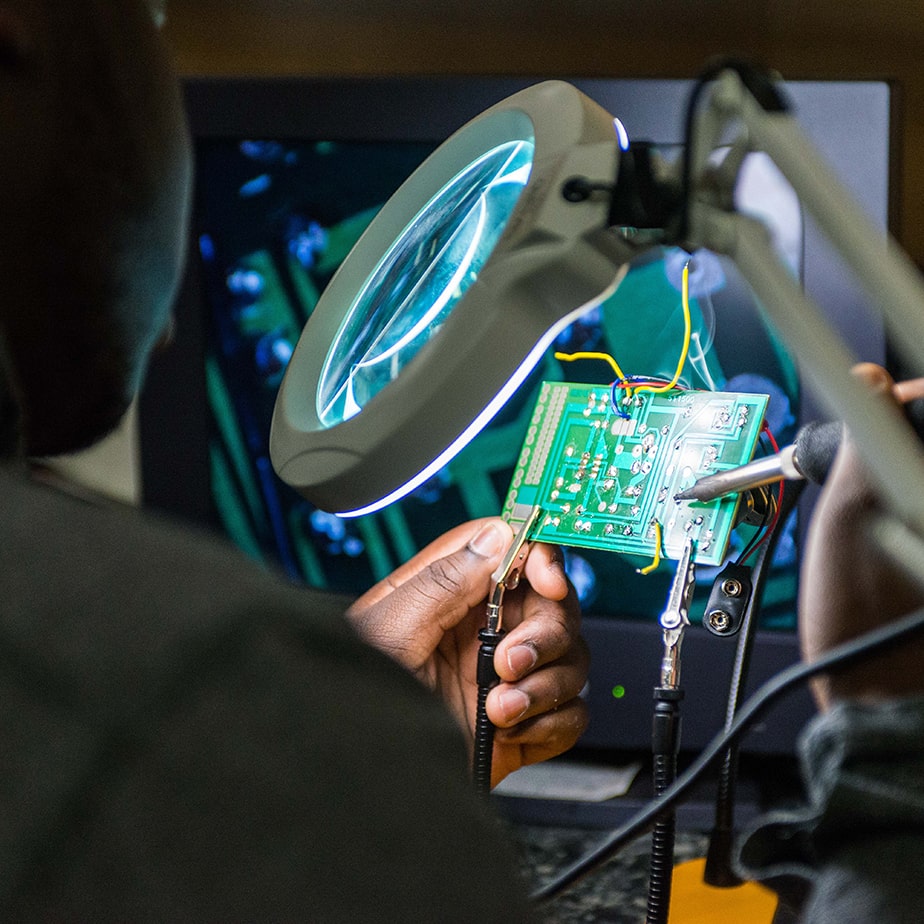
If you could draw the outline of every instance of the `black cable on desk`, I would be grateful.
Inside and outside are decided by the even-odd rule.
[[[764,684],[743,704],[729,730],[715,736],[688,768],[660,798],[651,802],[589,853],[553,880],[532,893],[532,900],[539,902],[549,901],[579,881],[648,829],[662,812],[674,806],[718,757],[745,732],[772,702],[795,686],[819,674],[843,667],[891,647],[924,629],[924,607],[887,625],[878,627],[857,638],[836,647],[811,664],[799,663],[782,671]]]

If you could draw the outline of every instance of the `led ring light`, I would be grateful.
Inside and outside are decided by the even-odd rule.
[[[610,294],[626,271],[628,249],[607,227],[608,196],[573,204],[564,200],[561,189],[576,174],[606,180],[615,177],[624,134],[612,116],[569,84],[551,80],[513,95],[466,124],[429,157],[382,208],[326,288],[298,342],[276,402],[270,440],[272,463],[281,477],[318,507],[349,517],[371,512],[406,495],[441,468],[488,423],[530,372],[556,335],[572,320]]]

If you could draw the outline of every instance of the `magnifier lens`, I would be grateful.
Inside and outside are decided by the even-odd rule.
[[[359,291],[328,354],[318,385],[317,404],[318,418],[324,427],[331,428],[359,413],[365,404],[398,376],[404,367],[436,333],[475,279],[497,243],[528,180],[534,158],[534,141],[532,137],[504,142],[472,162],[448,182],[405,227]]]

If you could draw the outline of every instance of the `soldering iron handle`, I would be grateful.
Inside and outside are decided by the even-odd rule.
[[[843,425],[836,420],[822,423],[816,422],[804,425],[796,435],[794,462],[801,473],[809,480],[817,484],[824,484],[840,444],[843,433]],[[904,413],[909,423],[920,438],[924,441],[924,399],[914,399],[903,406]]]

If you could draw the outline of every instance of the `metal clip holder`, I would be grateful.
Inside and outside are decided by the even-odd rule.
[[[494,588],[487,606],[487,628],[489,632],[498,633],[502,631],[502,605],[504,593],[508,589],[514,590],[519,584],[521,568],[528,555],[530,546],[528,538],[542,512],[541,507],[537,505],[532,509],[520,528],[497,570],[492,575]]]
[[[659,619],[662,630],[664,646],[661,668],[661,688],[679,689],[680,671],[680,650],[685,628],[690,624],[689,611],[695,584],[695,565],[693,561],[693,541],[689,537],[685,543],[668,597],[667,604]]]
[[[500,681],[494,666],[494,657],[497,646],[504,635],[502,624],[504,594],[507,589],[514,589],[518,586],[523,565],[529,553],[529,536],[542,512],[540,507],[536,505],[531,511],[519,530],[498,568],[491,577],[494,585],[487,607],[487,625],[478,632],[480,643],[478,654],[476,676],[478,687],[478,699],[475,718],[473,760],[473,775],[476,792],[486,794],[490,791],[491,781],[494,727],[487,717],[485,706],[488,693]]]

